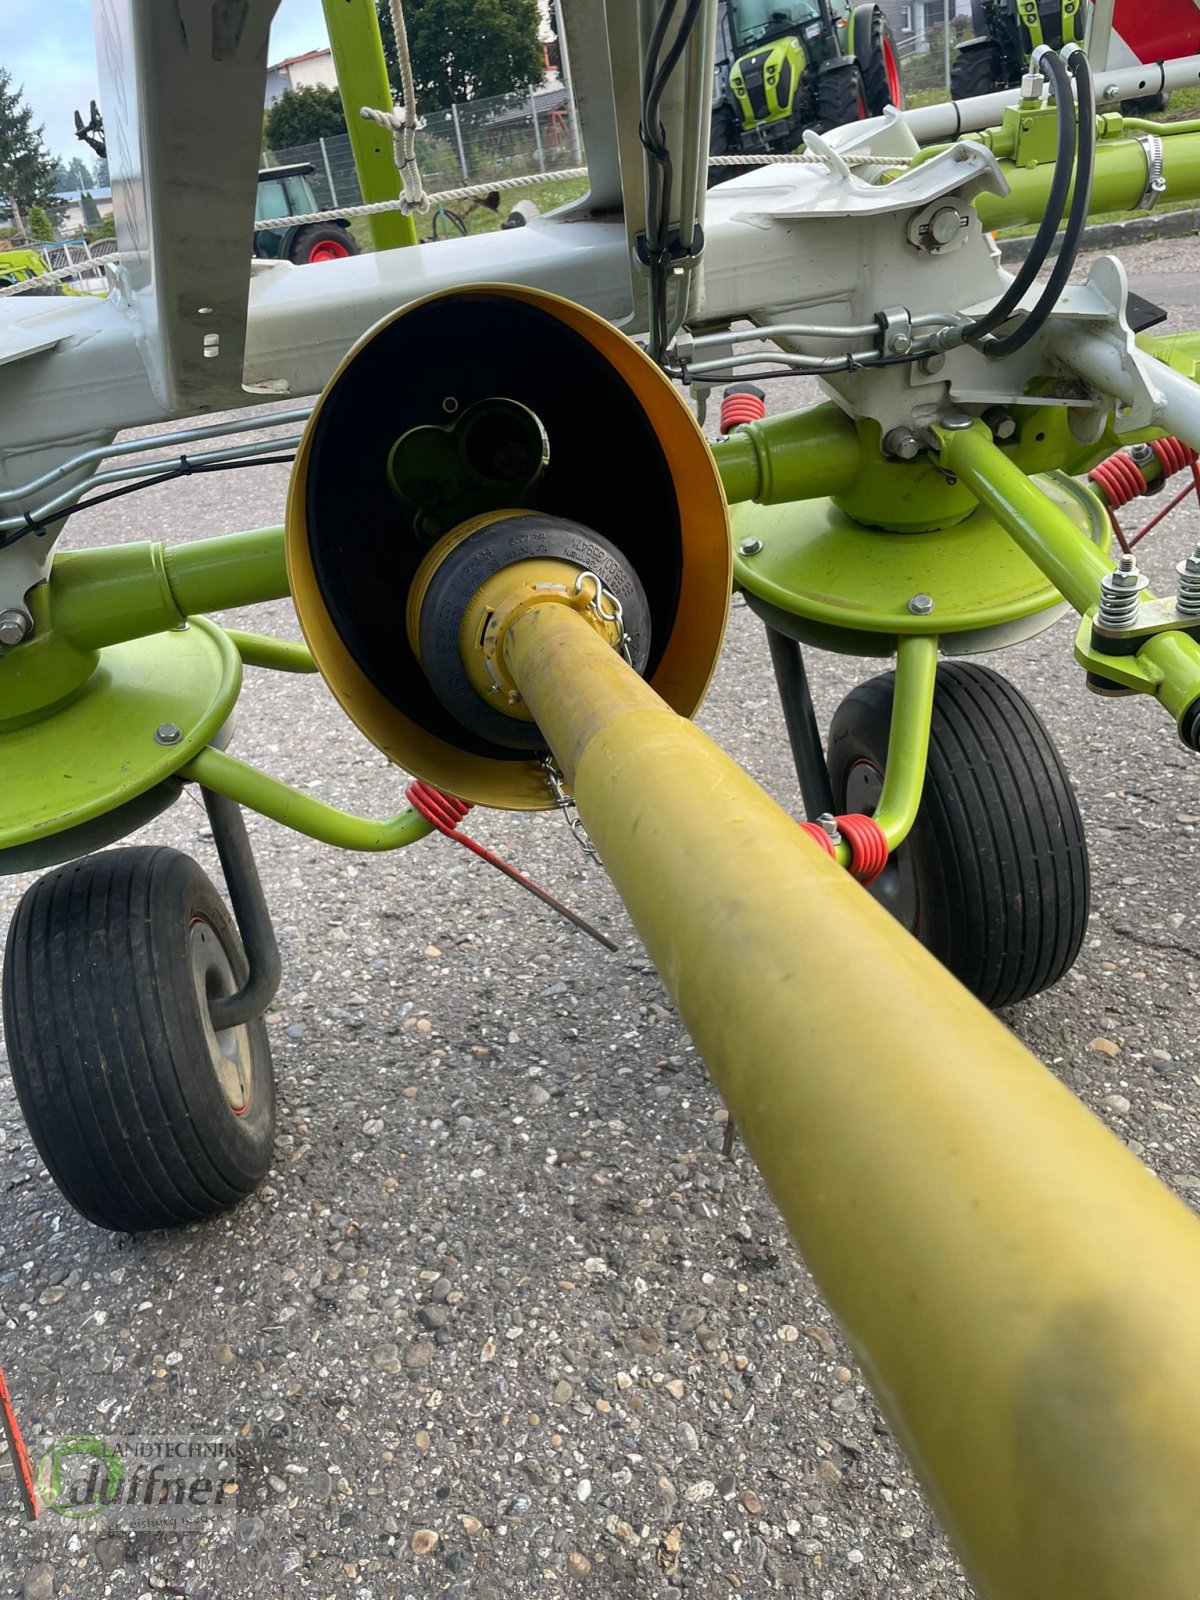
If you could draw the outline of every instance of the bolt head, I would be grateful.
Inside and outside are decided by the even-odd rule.
[[[952,411],[943,416],[940,420],[941,426],[951,431],[962,431],[970,428],[973,424],[975,419],[970,415],[964,412]]]
[[[935,375],[943,370],[946,359],[944,354],[936,352],[921,359],[918,363],[918,367],[923,374],[930,375]]]
[[[890,457],[908,461],[914,459],[920,452],[920,444],[911,429],[906,426],[900,425],[889,430],[883,437],[882,446],[884,453]]]
[[[0,611],[0,646],[11,647],[18,645],[24,641],[32,631],[33,625],[31,616],[21,608],[14,607]]]
[[[923,592],[914,595],[908,600],[907,607],[909,612],[915,615],[922,616],[931,614],[934,609],[934,599],[928,594]]]
[[[747,557],[755,555],[763,549],[762,541],[757,538],[751,537],[741,541],[739,545],[739,552],[743,557]]]
[[[930,220],[928,226],[930,236],[938,246],[945,246],[958,237],[963,219],[957,209],[951,206],[946,206],[939,209]]]
[[[905,334],[895,334],[888,342],[888,348],[891,353],[903,355],[908,353],[912,347],[912,340]]]
[[[172,746],[181,742],[183,735],[181,728],[177,725],[172,723],[163,723],[156,729],[154,737],[156,743],[166,746]]]
[[[1154,458],[1154,451],[1149,443],[1139,442],[1128,447],[1127,453],[1130,460],[1139,466],[1146,465]]]
[[[983,419],[990,429],[994,438],[999,441],[1007,441],[1013,438],[1017,431],[1017,423],[1010,413],[1000,407],[991,407],[983,415]]]

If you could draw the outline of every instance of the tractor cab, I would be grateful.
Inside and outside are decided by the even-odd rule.
[[[876,5],[851,6],[844,0],[725,0],[719,7],[717,66],[711,146],[712,154],[795,149],[807,127],[822,130],[880,112],[886,103],[902,103],[894,45],[883,11]]]

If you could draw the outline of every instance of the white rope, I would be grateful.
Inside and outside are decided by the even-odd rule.
[[[390,10],[401,75],[402,105],[382,110],[364,106],[359,110],[362,117],[390,130],[392,135],[393,156],[403,187],[399,208],[405,215],[429,210],[429,199],[424,189],[415,153],[417,116],[415,87],[406,28],[401,0],[390,0]]]
[[[547,182],[576,180],[589,176],[586,166],[534,173],[440,191],[424,196],[428,205],[478,197]],[[391,200],[255,222],[255,232],[300,225],[368,216],[406,208],[405,200]],[[827,165],[820,157],[805,153],[797,154],[721,156],[709,158],[709,166],[755,166],[779,164],[810,164]],[[910,164],[910,158],[853,154],[841,157],[851,166],[878,166],[901,168]]]
[[[93,265],[79,263],[33,275],[17,283],[0,288],[0,298],[18,295],[38,285],[56,282],[74,277],[102,275],[102,264],[98,261]],[[115,252],[102,258],[103,263],[116,262],[121,258]],[[85,293],[100,295],[100,290],[83,289]],[[108,292],[106,284],[104,295]]]

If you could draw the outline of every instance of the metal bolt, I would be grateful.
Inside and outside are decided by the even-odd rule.
[[[914,459],[920,452],[921,446],[911,428],[901,425],[889,430],[882,439],[882,448],[884,453],[891,457],[907,461]]]
[[[907,603],[907,607],[911,614],[922,616],[931,614],[934,609],[934,600],[929,594],[922,592],[912,596]]]
[[[1176,609],[1180,615],[1191,618],[1200,618],[1200,544],[1194,548],[1193,552],[1176,566],[1176,571],[1179,578],[1176,600]]]
[[[994,406],[983,410],[982,419],[992,432],[993,438],[999,441],[1007,441],[1014,437],[1017,431],[1017,425],[1011,414],[1002,407]]]
[[[838,846],[842,841],[842,836],[838,828],[836,819],[832,813],[827,812],[818,816],[816,821],[830,839],[833,844]]]
[[[887,347],[890,353],[905,355],[912,349],[912,339],[907,335],[900,332],[891,336],[887,342]]]
[[[1102,92],[1102,98],[1107,99],[1112,99],[1117,98],[1120,92],[1119,84],[1110,84],[1105,86]]]
[[[1129,459],[1136,465],[1140,467],[1147,465],[1155,458],[1155,453],[1149,443],[1140,442],[1128,446],[1127,453]]]
[[[952,206],[944,206],[934,213],[928,225],[929,233],[938,246],[943,247],[958,237],[965,218]]]
[[[933,353],[921,359],[917,364],[920,371],[926,375],[935,375],[944,369],[946,357],[942,353]]]
[[[182,729],[177,725],[172,723],[163,723],[157,728],[154,737],[156,742],[161,745],[170,746],[177,744],[183,739]]]
[[[747,557],[755,555],[763,549],[762,541],[757,538],[751,537],[741,541],[739,545],[739,552],[742,556]]]
[[[18,645],[24,641],[33,630],[32,617],[20,607],[14,607],[0,611],[0,646],[10,647]]]
[[[1141,591],[1148,586],[1148,578],[1138,570],[1135,555],[1127,553],[1121,555],[1116,569],[1101,579],[1099,607],[1096,620],[1099,625],[1112,630],[1129,628],[1135,624],[1140,604]]]
[[[962,431],[971,427],[975,419],[966,413],[954,411],[947,414],[940,419],[941,426],[951,431]]]

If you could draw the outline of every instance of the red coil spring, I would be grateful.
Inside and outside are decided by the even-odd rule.
[[[851,847],[852,856],[849,869],[854,877],[865,886],[873,882],[883,870],[888,861],[888,847],[886,837],[874,819],[861,814],[850,814],[837,817],[838,828]]]
[[[1100,463],[1088,473],[1089,480],[1097,482],[1105,493],[1110,510],[1118,509],[1146,492],[1146,482],[1140,470],[1124,451],[1118,451]]]
[[[885,835],[874,819],[861,814],[847,814],[835,817],[836,827],[851,850],[851,859],[848,870],[864,886],[870,885],[879,875],[887,864],[889,852]],[[818,823],[806,822],[799,826],[833,858],[835,854],[835,846],[828,833]]]
[[[809,835],[831,857],[835,857],[835,847],[833,841],[820,824],[813,822],[805,822],[798,825],[800,829]]]
[[[471,811],[472,805],[419,780],[414,780],[407,786],[406,797],[411,805],[440,832],[447,835],[462,838],[462,842],[474,845],[476,841],[470,841],[457,834],[457,827]]]
[[[1160,439],[1151,441],[1151,447],[1159,462],[1164,477],[1169,477],[1197,462],[1197,452],[1176,437],[1167,436]]]
[[[728,434],[739,425],[761,420],[765,414],[765,398],[744,388],[735,392],[727,392],[722,399],[720,415],[720,429],[723,434]]]

